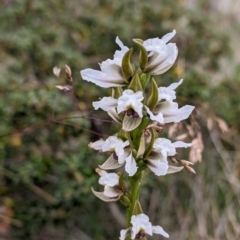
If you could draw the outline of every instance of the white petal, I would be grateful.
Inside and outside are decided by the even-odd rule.
[[[168,164],[168,163],[167,159],[163,157],[162,153],[157,153],[159,152],[152,151],[147,158],[149,160],[158,160],[164,163]]]
[[[180,81],[176,83],[172,83],[168,88],[172,90],[175,90],[178,86],[182,84],[183,80],[182,78],[181,80],[178,80]]]
[[[124,79],[122,73],[121,67],[117,65],[114,61],[114,60],[107,59],[107,60],[102,62],[100,65],[101,71],[111,77],[111,79],[115,79],[116,80],[120,79],[122,80]]]
[[[177,123],[188,118],[194,109],[196,107],[189,105],[185,105],[184,107],[180,108],[175,112],[174,113],[172,112],[168,112],[164,114],[164,122],[166,123],[173,122]]]
[[[124,229],[120,231],[120,236],[119,240],[125,240],[127,236],[130,229],[128,228],[129,229]]]
[[[177,141],[172,144],[177,148],[185,148],[193,146],[192,145],[192,143],[186,143],[181,141]]]
[[[154,63],[152,63],[155,67],[150,69],[149,74],[154,75],[158,75],[163,73],[170,69],[172,65],[173,65],[176,60],[178,54],[178,50],[175,44],[169,43],[166,50],[167,51],[166,56],[164,60],[161,58],[160,57],[155,59]],[[147,68],[148,70],[148,67]]]
[[[176,30],[174,29],[172,32],[167,34],[162,37],[162,40],[166,43],[170,41],[175,35],[176,34]]]
[[[194,106],[188,105],[183,106],[182,108],[178,108],[178,104],[174,102],[168,101],[166,101],[162,103],[159,103],[157,111],[162,113],[164,118],[164,123],[176,122],[175,123],[182,121],[181,120],[187,119],[194,109]]]
[[[149,114],[151,120],[156,121],[160,123],[164,123],[163,114],[161,112],[156,115],[153,114],[147,106],[145,106],[145,110],[146,109],[148,114]]]
[[[116,76],[111,77],[111,76],[107,74],[102,72],[103,71],[99,71],[92,69],[85,69],[80,72],[81,75],[84,80],[94,83],[99,86],[104,88],[115,87],[124,86],[125,84],[124,79],[122,78],[117,78],[116,80]]]
[[[125,168],[126,172],[130,175],[128,176],[132,176],[137,172],[137,168],[138,168],[135,160],[132,155],[132,152],[126,159],[126,163]]]
[[[118,157],[123,154],[124,154],[124,148],[129,145],[129,142],[127,141],[123,142],[120,138],[118,138],[115,136],[112,136],[108,137],[105,141],[102,146],[102,150],[103,152],[110,151],[116,151],[116,153]]]
[[[161,152],[164,156],[168,155],[169,156],[175,155],[176,154],[176,150],[175,147],[169,139],[163,138],[157,138],[157,140],[156,138],[153,146],[154,150],[154,151],[159,152]]]
[[[168,168],[168,164],[164,162],[162,162],[158,160],[147,160],[147,165],[151,171],[155,173],[155,175],[160,176],[166,175],[167,173]]]
[[[154,234],[160,234],[167,238],[169,238],[169,234],[165,232],[161,226],[153,226],[152,229]]]
[[[143,94],[141,91],[135,92],[129,89],[123,91],[122,95],[118,100],[117,112],[120,113],[129,109],[133,109],[134,111],[138,113],[139,117],[142,118],[143,114],[142,115],[142,110],[143,106],[142,101],[144,99]]]
[[[115,99],[111,97],[106,97],[102,98],[100,101],[94,102],[93,101],[93,106],[95,110],[98,110],[100,108],[105,111],[108,111],[117,106],[117,99]]]
[[[122,65],[122,59],[125,54],[129,49],[128,47],[124,46],[122,42],[119,38],[118,36],[116,39],[116,43],[118,44],[121,49],[122,50],[117,50],[114,55],[114,59],[113,61],[120,66]]]
[[[119,180],[119,176],[115,173],[107,173],[105,174],[99,178],[99,184],[104,185],[110,186],[111,187],[115,187],[113,186],[118,185]]]
[[[101,139],[93,143],[91,143],[90,142],[89,147],[95,150],[102,150],[102,145],[106,142],[102,139]]]
[[[158,93],[159,97],[158,101],[162,100],[163,99],[168,100],[166,101],[171,101],[175,99],[176,99],[176,92],[174,91],[183,81],[183,79],[181,79],[178,83],[174,83],[169,86],[170,87],[162,87],[158,88]]]

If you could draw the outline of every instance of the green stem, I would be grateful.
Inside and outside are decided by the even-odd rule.
[[[128,229],[131,225],[131,223],[130,223],[132,215],[138,214],[138,213],[142,212],[142,210],[139,201],[139,190],[143,173],[144,172],[142,172],[132,176],[134,177],[129,177],[130,182],[131,186],[131,197],[130,199],[131,203],[129,209],[128,207],[127,216],[127,227]]]

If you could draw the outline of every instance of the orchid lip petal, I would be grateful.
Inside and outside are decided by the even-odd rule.
[[[135,129],[141,124],[142,120],[141,118],[136,118],[130,117],[126,115],[125,115],[123,119],[122,128],[124,131],[129,132]]]

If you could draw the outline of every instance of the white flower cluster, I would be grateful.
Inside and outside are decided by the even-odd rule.
[[[90,69],[86,69],[81,71],[82,78],[104,88],[114,88],[112,96],[104,97],[99,101],[93,102],[93,106],[95,110],[101,109],[107,112],[112,118],[115,121],[122,124],[121,134],[119,133],[115,136],[111,136],[104,140],[102,139],[88,145],[93,149],[102,152],[109,152],[111,156],[96,170],[100,176],[99,183],[104,186],[104,191],[100,192],[92,191],[96,196],[105,201],[116,201],[122,198],[125,193],[124,188],[119,181],[119,175],[115,173],[108,173],[105,171],[116,169],[124,166],[125,172],[131,177],[148,168],[157,176],[161,176],[180,171],[184,167],[176,167],[168,164],[168,158],[177,154],[176,148],[186,148],[192,145],[180,141],[172,142],[168,139],[158,137],[156,129],[167,123],[177,123],[188,118],[195,107],[188,105],[179,108],[178,103],[173,101],[176,99],[176,89],[184,81],[182,80],[167,87],[158,87],[152,76],[162,74],[168,70],[174,63],[177,57],[178,51],[175,43],[167,43],[172,39],[176,32],[174,31],[167,34],[160,39],[156,38],[144,41],[137,39],[133,41],[140,47],[139,67],[136,71],[131,61],[132,50],[125,46],[117,36],[116,42],[121,49],[115,52],[113,60],[108,59],[100,64],[101,71]],[[132,239],[140,239],[145,237],[145,233],[151,235],[155,233],[168,237],[168,234],[159,226],[154,226],[149,222],[149,218],[144,214],[140,213],[131,216],[131,227],[121,231],[120,240],[125,240],[128,236]],[[152,80],[152,91],[150,95],[146,92],[146,85]],[[150,140],[145,135],[146,130],[150,135]]]

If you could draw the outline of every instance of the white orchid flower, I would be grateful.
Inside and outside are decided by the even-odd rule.
[[[99,86],[105,88],[124,86],[126,83],[123,76],[121,67],[122,61],[122,59],[124,55],[129,49],[129,48],[123,45],[123,44],[117,36],[116,41],[117,45],[118,44],[121,49],[119,52],[119,50],[115,52],[113,60],[109,59],[108,59],[100,64],[101,71],[95,70],[90,68],[80,71],[80,73],[84,81],[85,80],[94,83]]]
[[[90,147],[96,150],[102,150],[100,151],[105,152],[109,151],[114,153],[115,157],[119,163],[120,164],[121,164],[125,161],[126,155],[129,155],[128,151],[124,148],[127,146],[129,146],[129,141],[125,141],[125,143],[122,139],[115,137],[117,136],[109,136],[105,141],[101,139],[93,143],[90,143]]]
[[[122,96],[121,96],[117,99],[110,97],[105,97],[100,100],[101,101],[93,102],[93,107],[97,110],[100,108],[108,112],[109,115],[115,120],[120,120],[117,117],[116,113],[120,114],[121,112],[125,113],[125,116],[123,120],[123,130],[128,131],[134,130],[134,129],[138,127],[141,122],[141,120],[143,116],[143,109],[147,109],[146,110],[149,115],[150,119],[154,121],[158,121],[160,123],[164,123],[163,114],[159,112],[156,114],[150,111],[150,109],[142,103],[143,99],[144,99],[143,92],[140,91],[136,92],[130,89],[126,89],[128,90],[123,91]],[[116,109],[116,111],[113,110]]]
[[[155,173],[155,175],[160,176],[162,176],[168,174],[177,172],[182,170],[184,168],[182,167],[177,167],[169,165],[168,164],[167,157],[176,155],[176,148],[185,148],[190,147],[193,145],[190,143],[185,143],[181,141],[179,141],[172,143],[169,139],[163,138],[157,138],[154,143],[153,146],[153,150],[149,155],[146,160],[147,161],[147,165],[151,171]]]
[[[149,53],[148,56],[148,61],[147,65],[144,70],[144,72],[146,72],[152,75],[158,75],[163,73],[167,71],[174,63],[176,59],[178,54],[178,50],[175,43],[168,43],[174,36],[176,33],[175,29],[173,32],[167,34],[162,37],[162,39],[157,38],[149,39],[143,42],[143,45]]]
[[[129,141],[123,141],[122,139],[118,138],[115,136],[110,136],[110,137],[105,140],[105,141],[101,139],[93,143],[90,143],[89,146],[90,147],[96,150],[100,150],[103,152],[108,152],[108,151],[112,152],[111,156],[106,160],[107,161],[100,166],[98,166],[102,169],[107,170],[119,168],[125,164],[125,171],[130,175],[128,176],[133,176],[137,171],[137,165],[135,160],[130,150],[129,145]]]
[[[115,173],[108,173],[105,171],[98,168],[97,167],[96,171],[100,176],[99,180],[99,184],[103,185],[104,187],[104,191],[102,192],[96,192],[93,188],[92,190],[93,194],[102,200],[106,202],[110,202],[119,200],[123,193],[119,187],[118,188],[119,180],[119,176]]]
[[[120,240],[124,240],[128,237],[130,236],[131,238],[131,240],[144,238],[146,235],[147,234],[151,236],[154,234],[158,234],[162,235],[167,238],[169,238],[169,237],[168,233],[165,232],[161,226],[152,226],[151,222],[149,221],[149,217],[146,215],[142,213],[141,214],[135,215],[134,214],[131,218],[131,221],[132,227],[127,229],[121,230],[120,235]]]

